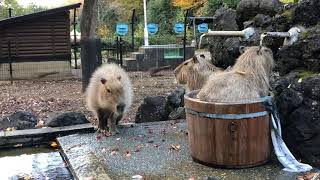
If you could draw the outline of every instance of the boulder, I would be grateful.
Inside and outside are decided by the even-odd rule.
[[[319,23],[320,21],[320,1],[318,0],[300,0],[298,5],[295,9],[293,18],[293,22],[296,24],[299,24],[304,25],[308,27],[313,26]]]
[[[158,121],[163,121],[168,120],[169,113],[163,110],[166,102],[166,97],[164,96],[152,96],[150,97],[146,97],[143,102],[138,109],[136,114],[135,121],[137,123],[151,122]]]
[[[185,119],[184,100],[185,89],[182,87],[178,87],[166,97],[165,110],[168,114],[169,112],[169,119],[172,120],[181,119]]]
[[[49,119],[45,122],[45,126],[50,127],[55,127],[68,126],[82,124],[89,123],[89,122],[86,117],[82,113],[74,112],[68,112],[57,116],[51,119]]]
[[[312,28],[308,29],[304,32],[300,34],[299,39],[297,42],[290,46],[285,46],[279,50],[275,57],[276,61],[276,66],[274,70],[279,71],[280,75],[284,75],[294,70],[298,69],[302,69],[315,72],[320,72],[320,25],[319,25]]]
[[[254,26],[257,27],[266,27],[270,26],[272,22],[272,18],[270,16],[262,14],[258,14],[253,18],[254,24]]]
[[[254,17],[258,14],[262,14],[266,15],[273,16],[279,12],[283,9],[283,4],[278,0],[241,0],[238,5],[237,8],[236,13],[237,11],[238,24],[243,24],[243,22],[249,20]]]
[[[219,30],[232,31],[236,31],[239,29],[237,23],[236,19],[236,15],[237,15],[235,10],[223,7],[218,9],[217,9],[214,16],[213,17],[213,25],[212,30]]]
[[[9,116],[4,118],[0,121],[0,129],[4,130],[8,128],[14,128],[18,130],[29,129],[34,129],[36,125],[38,120],[37,119],[34,115],[29,112],[19,111],[17,111]]]
[[[178,87],[166,97],[165,110],[166,111],[170,113],[172,111],[180,107],[183,107],[184,105],[184,99],[185,89],[182,87]]]
[[[310,77],[304,77],[303,72],[292,72],[278,81],[275,85],[276,103],[280,117],[283,131],[283,138],[288,147],[297,159],[302,159],[303,162],[307,162],[314,166],[320,166],[320,75],[310,75]]]
[[[171,112],[170,111],[169,118],[170,120],[185,119],[186,119],[186,117],[185,108],[183,107],[178,107],[178,108],[174,110]]]
[[[216,36],[214,37],[209,37],[208,40],[209,46],[209,50],[212,56],[212,60],[213,64],[217,66],[222,68],[226,68],[234,64],[235,60],[240,53],[239,52],[240,43],[239,38],[222,37],[218,37]],[[214,18],[213,22],[213,26],[212,30],[216,30],[237,31],[239,30],[236,20],[236,11],[232,9],[228,9],[223,7],[219,9],[218,9],[213,17]]]

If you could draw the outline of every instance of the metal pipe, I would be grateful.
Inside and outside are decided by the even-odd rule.
[[[199,45],[198,49],[199,48],[200,50],[203,37],[210,36],[224,36],[239,37],[243,37],[244,39],[248,39],[255,34],[254,28],[250,27],[240,31],[213,31],[209,30],[208,32],[201,35],[200,38]]]
[[[184,23],[184,31],[183,46],[183,52],[184,62],[186,59],[186,39],[187,41],[186,37],[187,39],[186,32],[187,34],[186,30],[187,24],[187,19],[189,10],[187,9],[185,14]]]
[[[131,31],[132,35],[131,33],[132,39],[131,38],[132,43],[131,41],[132,47],[132,51],[133,53],[135,48],[134,45],[135,47],[134,42],[134,38],[135,24],[135,9],[132,10],[131,26]]]
[[[9,13],[9,18],[13,17],[12,16],[12,8],[11,7],[8,9]]]
[[[301,27],[293,27],[287,32],[266,32],[262,34],[261,33],[260,40],[260,45],[262,45],[263,41],[264,38],[267,37],[284,38],[285,38],[283,45],[291,45],[298,40],[299,35],[303,30],[303,28]]]

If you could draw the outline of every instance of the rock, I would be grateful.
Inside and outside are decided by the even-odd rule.
[[[169,114],[169,118],[170,120],[185,119],[186,117],[185,109],[184,107],[180,107],[174,110]]]
[[[272,18],[270,16],[262,14],[258,14],[253,18],[255,27],[266,27],[270,25],[272,21]]]
[[[170,120],[183,119],[185,118],[184,103],[184,98],[185,90],[183,87],[179,87],[177,88],[167,96],[164,110],[169,114],[169,118]]]
[[[45,124],[45,126],[50,127],[55,127],[68,126],[82,124],[89,123],[89,122],[86,117],[82,113],[74,112],[66,112],[68,113],[64,113],[46,121]]]
[[[320,72],[320,25],[319,25],[312,28],[308,29],[304,32],[300,34],[299,39],[297,42],[290,46],[285,46],[279,50],[275,57],[276,63],[275,70],[279,72],[281,76],[297,69],[302,69],[315,72]]]
[[[166,101],[166,97],[162,96],[153,96],[149,97],[146,97],[143,102],[138,109],[135,120],[136,123],[150,122],[159,121],[163,121],[168,120],[169,113],[164,110],[164,108]]]
[[[283,137],[285,142],[290,150],[295,156],[298,159],[302,159],[302,161],[315,166],[320,166],[320,97],[320,75],[314,75],[310,77],[303,78],[303,72],[292,72],[277,82],[275,86],[276,102],[281,121],[283,132]]]
[[[216,11],[214,16],[213,17],[213,25],[212,29],[215,30],[233,31],[235,31],[239,30],[236,20],[236,15],[237,15],[235,10],[222,7],[217,10]]]
[[[8,128],[14,128],[18,130],[29,129],[34,129],[37,123],[37,118],[32,114],[28,112],[21,111],[17,111],[9,116],[4,118],[0,121],[0,129],[4,130]]]
[[[308,27],[313,26],[319,23],[320,21],[320,1],[318,0],[300,0],[299,4],[298,5],[295,9],[293,18],[293,22],[296,24],[300,24],[304,25]]]
[[[209,37],[208,40],[210,45],[209,46],[209,50],[212,56],[212,60],[213,64],[219,67],[226,68],[234,64],[236,58],[240,55],[239,51],[240,43],[239,38],[218,37],[217,36],[213,37]],[[236,20],[236,11],[231,9],[229,9],[222,7],[215,12],[213,23],[213,30],[219,30],[238,31],[239,29]]]
[[[302,81],[303,93],[304,96],[313,100],[320,101],[320,76],[316,76],[312,78],[308,78]]]
[[[278,0],[241,0],[238,5],[236,10],[238,19],[238,24],[243,24],[243,22],[249,20],[254,17],[258,14],[262,14],[266,15],[273,16],[279,12],[283,9],[283,4]]]
[[[180,107],[183,107],[184,105],[184,99],[185,89],[182,87],[178,87],[166,97],[165,110],[166,111],[170,113],[172,111]]]
[[[286,32],[287,31],[292,27],[294,26],[293,23],[293,10],[288,10],[284,12],[285,13],[275,15],[275,16],[272,21],[272,31],[282,32]]]

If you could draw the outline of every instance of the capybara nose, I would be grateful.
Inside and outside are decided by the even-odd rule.
[[[118,104],[116,108],[118,109],[116,110],[120,113],[118,114],[123,114],[125,108],[125,104],[123,103],[119,103],[121,104]]]

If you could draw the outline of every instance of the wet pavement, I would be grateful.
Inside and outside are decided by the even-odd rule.
[[[72,180],[73,178],[58,151],[47,148],[40,148],[35,147],[31,148],[20,148],[8,150],[0,150],[0,179],[3,180],[33,179],[40,180],[50,180],[57,179]]]
[[[205,179],[209,177],[212,179],[245,180],[253,179],[262,180],[268,179],[287,180],[296,179],[297,173],[288,173],[281,170],[282,166],[273,158],[267,164],[253,168],[241,169],[218,169],[209,167],[193,162],[190,155],[188,146],[187,129],[185,121],[168,121],[166,122],[158,122],[124,126],[120,130],[120,134],[110,137],[106,137],[98,133],[73,135],[57,138],[74,174],[80,179],[88,178],[103,179],[130,179],[135,175],[140,175],[146,179],[187,179],[191,178],[200,179]]]

